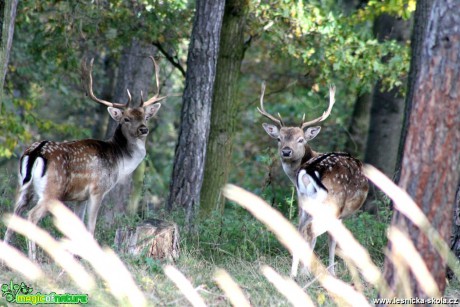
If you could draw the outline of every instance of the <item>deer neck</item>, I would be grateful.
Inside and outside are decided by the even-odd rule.
[[[296,176],[299,169],[301,165],[305,163],[309,160],[319,155],[320,154],[314,151],[307,145],[306,147],[304,156],[300,159],[291,161],[282,161],[282,167],[286,174],[294,185],[296,185]]]
[[[116,164],[118,167],[118,178],[120,179],[129,175],[133,172],[142,161],[146,155],[145,142],[145,138],[128,139],[123,133],[120,125],[118,125],[113,136],[109,141],[112,146],[114,155],[116,158]]]

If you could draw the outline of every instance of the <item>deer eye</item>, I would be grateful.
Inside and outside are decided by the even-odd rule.
[[[298,141],[298,143],[303,143],[305,140],[302,138],[301,137]]]
[[[281,140],[278,136],[277,141],[280,142],[281,142]]]
[[[125,117],[124,120],[125,123],[130,122],[130,119]]]

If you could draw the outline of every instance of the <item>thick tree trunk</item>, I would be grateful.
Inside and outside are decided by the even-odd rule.
[[[13,39],[16,14],[18,0],[2,0],[0,3],[0,42],[0,66],[1,70],[0,81],[0,111],[2,107],[3,97],[3,89],[5,78],[8,68],[9,57]]]
[[[400,88],[395,88],[390,91],[384,91],[380,80],[376,85],[372,97],[372,105],[370,111],[370,122],[365,155],[365,162],[373,165],[379,169],[391,178],[393,178],[397,159],[404,114],[404,99],[400,93]],[[379,41],[393,39],[400,43],[404,44],[410,37],[410,21],[405,21],[399,18],[385,14],[383,14],[374,21],[374,33]],[[367,200],[364,207],[366,211],[375,212],[376,203],[374,201],[376,198],[375,188],[371,187]]]
[[[365,158],[365,162],[374,165],[392,179],[394,173],[403,119],[404,105],[404,99],[398,95],[399,89],[394,89],[389,92],[385,92],[381,90],[381,83],[378,81],[373,94],[373,102],[371,106],[369,132],[366,148]]]
[[[206,149],[210,125],[211,108],[217,61],[221,28],[225,1],[221,0],[209,1],[197,0],[195,17],[190,44],[187,62],[186,82],[184,91],[178,144],[177,144],[170,187],[170,193],[167,205],[169,210],[179,205],[187,209],[187,223],[190,227],[195,214],[196,206],[199,206],[200,194],[203,178]]]
[[[419,73],[413,71],[414,67],[411,67],[411,74],[415,74],[414,85],[408,124],[408,129],[403,151],[401,174],[399,186],[407,191],[424,212],[433,226],[448,243],[450,236],[454,199],[459,180],[460,124],[460,85],[458,81],[460,74],[460,32],[460,14],[460,2],[456,0],[435,0],[428,21],[421,50],[413,55],[420,55]],[[446,274],[445,263],[426,238],[412,223],[396,211],[391,224],[405,231],[412,240],[438,285],[442,294],[446,285]],[[391,288],[395,291],[401,288],[400,279],[395,272],[394,264],[388,258],[385,263],[385,276]],[[411,275],[411,288],[413,297],[427,297],[415,278]]]
[[[408,129],[409,117],[412,107],[412,103],[415,90],[415,83],[418,78],[418,75],[421,70],[421,55],[430,13],[434,0],[421,0],[417,2],[416,10],[414,14],[414,21],[411,39],[411,65],[407,83],[407,89],[405,103],[404,117],[400,141],[398,150],[397,161],[395,168],[395,182],[399,182],[401,171],[401,166],[405,142]]]
[[[212,106],[211,125],[207,149],[204,178],[203,185],[201,191],[200,214],[201,217],[209,216],[214,209],[223,210],[224,200],[220,189],[226,184],[230,167],[233,142],[234,125],[238,95],[238,82],[240,74],[241,63],[244,53],[244,39],[243,34],[246,22],[246,17],[248,9],[248,0],[227,0],[225,7],[224,17],[222,26],[219,55],[217,63],[217,73],[214,86],[214,90]]]
[[[452,223],[452,234],[450,243],[451,249],[455,256],[460,260],[460,183],[457,188],[457,189],[454,206]],[[453,277],[453,273],[449,268],[448,273],[448,277],[451,278]]]
[[[109,56],[104,61],[104,70],[103,72],[108,82],[101,84],[97,92],[101,94],[97,97],[109,101],[113,101],[114,90],[115,88],[116,76],[117,64],[113,57]],[[103,105],[99,104],[95,106],[93,116],[93,120],[92,137],[96,139],[103,139],[111,136],[106,134],[109,127],[108,123],[109,119],[113,121],[109,115],[107,111],[107,107]]]
[[[365,157],[365,161],[375,166],[385,173],[387,176],[392,177],[394,172],[404,113],[404,102],[403,97],[399,94],[400,88],[395,88],[389,92],[383,91],[381,82],[377,82],[373,93],[370,117],[370,127]],[[383,14],[374,21],[374,34],[379,41],[393,39],[400,43],[404,43],[410,38],[410,22],[387,14]]]
[[[140,95],[142,90],[145,99],[154,92],[153,77],[154,68],[151,61],[148,57],[155,54],[155,48],[151,45],[140,42],[136,39],[132,39],[131,44],[126,47],[120,60],[115,90],[114,89],[113,101],[123,103],[128,101],[127,90],[128,88],[132,96],[132,104],[136,105],[140,105]],[[137,208],[137,204],[128,204],[132,191],[140,191],[140,189],[133,189],[133,184],[132,177],[130,176],[123,181],[118,183],[104,198],[103,215],[105,219],[109,224],[113,223],[115,215],[121,215],[134,212]],[[111,119],[110,120],[107,130],[106,138],[109,138],[114,132],[116,125],[115,120]],[[145,167],[139,166],[134,173],[145,171]],[[131,196],[131,199],[137,200],[140,198]],[[137,177],[143,177],[143,174],[136,174]]]

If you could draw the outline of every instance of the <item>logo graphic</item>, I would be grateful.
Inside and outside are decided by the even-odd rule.
[[[30,304],[34,305],[39,304],[88,304],[88,294],[57,294],[54,292],[47,294],[41,294],[39,291],[32,295],[33,288],[28,286],[23,282],[16,284],[11,280],[9,284],[2,284],[1,287],[2,297],[4,297],[8,303],[25,304]]]

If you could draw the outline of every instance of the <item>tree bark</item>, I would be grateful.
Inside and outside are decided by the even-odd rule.
[[[372,96],[372,104],[370,110],[370,117],[369,130],[365,154],[365,162],[373,165],[385,173],[388,177],[393,178],[397,159],[404,114],[404,98],[400,93],[400,88],[396,87],[389,91],[384,90],[379,80],[374,88]],[[398,17],[383,14],[374,21],[374,34],[379,41],[393,39],[402,44],[403,44],[410,38],[410,21],[405,21]],[[364,208],[367,211],[372,212],[376,211],[376,204],[374,200],[377,198],[374,187],[371,187]]]
[[[113,101],[123,103],[128,101],[127,90],[128,88],[132,96],[132,105],[137,106],[140,104],[140,94],[142,90],[145,99],[154,92],[153,81],[153,74],[154,70],[152,62],[148,57],[155,54],[155,50],[153,46],[139,41],[133,37],[131,42],[123,52],[119,65],[116,84],[113,96]],[[132,175],[117,184],[106,196],[103,201],[103,215],[107,223],[112,224],[116,215],[133,214],[137,208],[137,204],[128,204],[131,196],[131,200],[138,200],[141,198],[131,195],[133,191],[141,191],[133,187]],[[106,134],[106,138],[112,136],[116,127],[116,122],[110,118]],[[146,168],[141,165],[133,172],[144,172]],[[143,174],[135,174],[136,177],[143,177]]]
[[[6,0],[4,1],[0,1],[0,16],[1,20],[0,25],[0,44],[1,48],[0,55],[0,65],[1,69],[0,82],[0,110],[2,109],[3,95],[3,89],[5,78],[8,68],[9,59],[14,33],[14,29],[18,0]]]
[[[451,232],[454,199],[459,180],[460,124],[460,85],[458,81],[460,74],[460,32],[460,14],[460,2],[453,0],[435,0],[428,18],[423,43],[416,45],[422,49],[413,54],[421,58],[412,62],[418,67],[411,66],[411,75],[415,76],[414,88],[409,90],[412,94],[410,103],[411,107],[407,125],[408,129],[403,150],[401,174],[399,186],[407,191],[424,212],[432,225],[440,234],[444,240],[448,242]],[[408,234],[428,267],[442,294],[446,285],[446,274],[445,263],[420,230],[398,212],[394,213],[392,224]],[[385,267],[385,276],[390,287],[395,291],[401,288],[400,280],[395,272],[394,264],[386,258]],[[414,297],[428,297],[411,274],[411,290]],[[427,3],[423,3],[417,10],[426,8]],[[416,18],[424,15],[419,13]]]
[[[109,56],[103,60],[103,73],[107,81],[103,84],[99,84],[97,91],[101,95],[97,96],[105,100],[109,101],[113,101],[114,90],[115,88],[117,66],[118,64],[113,57],[113,56]],[[109,125],[109,118],[113,121],[109,115],[107,111],[107,107],[103,105],[99,104],[95,106],[93,117],[93,124],[91,136],[96,139],[101,139],[110,137],[107,132]],[[93,58],[96,55],[92,55]]]
[[[206,155],[203,186],[201,190],[200,217],[208,217],[214,209],[223,211],[224,199],[220,190],[227,181],[231,159],[238,94],[238,82],[240,74],[241,63],[244,55],[244,31],[249,4],[247,0],[227,0],[222,25],[219,55],[217,63],[217,73],[214,86],[214,91],[212,104],[211,125]]]
[[[369,126],[371,99],[372,95],[368,93],[364,93],[359,95],[356,100],[354,107],[353,112],[348,131],[349,133],[349,137],[345,145],[345,151],[356,157],[362,157],[366,149],[367,138],[368,136]]]
[[[452,234],[450,242],[451,249],[455,256],[460,260],[460,183],[457,188],[457,189],[454,206],[452,223]],[[453,272],[449,269],[447,273],[449,279],[453,277]]]
[[[415,83],[418,78],[418,75],[421,70],[421,55],[430,12],[433,5],[433,0],[421,0],[417,2],[416,10],[414,14],[414,21],[411,39],[411,65],[407,83],[407,89],[405,102],[404,117],[401,135],[398,150],[397,160],[395,168],[395,182],[399,182],[404,148],[407,133],[408,129],[409,117],[411,111],[413,98],[415,89]]]
[[[381,82],[377,82],[373,93],[371,110],[370,111],[370,127],[365,157],[365,161],[375,166],[385,173],[387,176],[392,177],[395,169],[395,165],[397,157],[399,141],[401,132],[404,113],[404,102],[403,98],[399,93],[401,89],[395,88],[390,91],[383,91]],[[379,41],[393,39],[400,43],[404,43],[410,38],[410,22],[387,14],[383,14],[374,21],[374,34]]]
[[[179,230],[177,224],[155,219],[144,220],[140,225],[134,227],[128,227],[118,228],[115,235],[114,245],[119,252],[125,253],[139,257],[149,257],[158,260],[166,260],[173,261],[178,259],[180,254],[179,237]]]
[[[211,107],[219,46],[220,35],[225,1],[221,0],[211,1],[197,0],[195,17],[189,49],[187,63],[186,81],[181,112],[181,122],[179,130],[179,139],[176,149],[167,208],[171,209],[179,205],[187,209],[186,217],[188,226],[190,227],[200,200],[200,192],[203,180],[206,149],[210,126]]]

